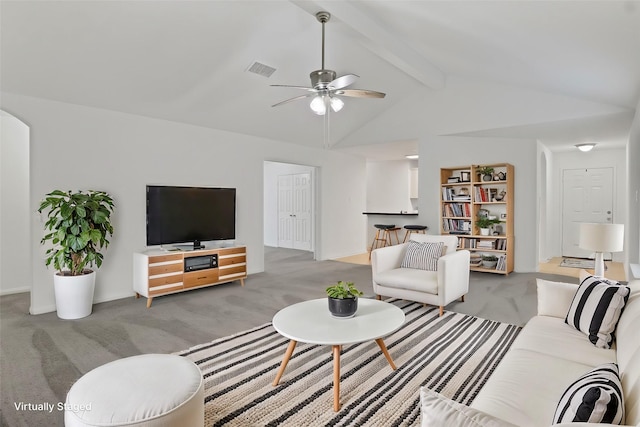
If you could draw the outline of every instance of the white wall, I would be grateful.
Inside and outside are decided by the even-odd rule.
[[[552,186],[549,200],[550,204],[551,216],[558,220],[549,222],[551,234],[550,246],[548,252],[553,256],[562,256],[562,183],[563,171],[569,169],[612,167],[614,170],[613,175],[614,185],[613,204],[613,223],[626,223],[628,210],[627,196],[626,148],[603,149],[596,146],[591,152],[581,152],[576,149],[571,151],[553,152]],[[613,254],[613,261],[623,262],[625,256],[624,252]]]
[[[630,137],[626,152],[627,160],[628,202],[628,218],[627,227],[625,233],[625,245],[627,252],[627,259],[629,263],[636,264],[640,264],[640,100],[636,108],[636,113],[630,133]],[[628,271],[627,277],[631,278],[631,272]]]
[[[309,173],[312,177],[312,197],[315,201],[315,188],[316,188],[314,168],[307,166],[284,163],[266,161],[264,164],[264,244],[268,246],[278,247],[278,177],[282,175],[305,173]],[[313,238],[314,233],[312,231],[312,247],[316,247]],[[314,202],[311,209],[316,207]]]
[[[366,210],[370,212],[389,212],[410,211],[414,210],[409,194],[409,173],[410,169],[416,162],[409,160],[395,160],[393,161],[368,161],[366,165],[367,175],[367,187]]]
[[[0,110],[0,295],[28,291],[31,286],[31,237],[30,220],[32,214],[29,203],[29,126],[7,113]]]
[[[514,236],[515,240],[514,257],[514,270],[518,272],[536,272],[538,263],[536,217],[537,206],[536,199],[536,160],[537,146],[536,141],[514,139],[426,136],[420,139],[419,150],[420,157],[419,222],[429,226],[431,234],[438,234],[440,229],[439,219],[440,211],[440,168],[477,164],[510,163],[514,166],[515,180],[514,217]]]
[[[551,242],[553,237],[552,230],[557,223],[557,217],[553,216],[552,204],[550,202],[554,185],[556,185],[553,180],[553,153],[545,146],[538,141],[538,180],[537,189],[538,211],[538,260],[543,263],[552,257]]]
[[[364,229],[365,187],[366,166],[363,159],[349,155],[167,121],[10,94],[3,94],[3,108],[31,125],[31,181],[30,204],[32,212],[46,193],[54,189],[95,189],[109,192],[117,205],[113,220],[115,233],[96,281],[95,302],[132,296],[132,253],[145,248],[145,184],[201,185],[237,188],[237,241],[248,246],[247,262],[249,275],[264,270],[263,194],[263,161],[268,160],[317,166],[319,173],[319,230],[317,259],[338,257],[359,252],[365,245],[364,233],[353,232]],[[34,218],[31,225],[32,234],[30,247],[33,255],[33,279],[31,312],[35,314],[55,310],[51,271],[45,268],[42,249],[39,244],[44,225]]]

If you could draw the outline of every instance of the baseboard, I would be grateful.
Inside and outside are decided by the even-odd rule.
[[[20,287],[22,288],[17,288],[1,291],[0,292],[0,296],[10,295],[15,294],[22,293],[26,293],[31,291],[31,287]]]
[[[30,307],[29,313],[32,315],[37,315],[44,314],[57,311],[56,310],[56,308],[55,304],[51,304],[53,305],[47,305],[39,307],[33,308],[35,307]]]

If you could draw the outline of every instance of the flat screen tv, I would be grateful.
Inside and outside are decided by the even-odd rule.
[[[236,188],[228,188],[162,186],[148,185],[146,191],[147,198],[146,202],[147,246],[186,243],[193,243],[194,250],[202,248],[201,242],[207,241],[235,239],[236,199]]]

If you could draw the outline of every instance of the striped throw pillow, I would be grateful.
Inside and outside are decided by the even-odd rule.
[[[597,348],[610,348],[614,338],[614,333],[619,319],[630,293],[630,288],[617,282],[600,277],[588,276],[581,283],[574,297],[565,320],[567,324],[588,335],[589,339]]]
[[[430,242],[418,242],[410,240],[404,257],[401,263],[401,268],[409,268],[426,270],[431,271],[437,271],[437,264],[438,258],[443,254],[444,242],[439,242],[432,243]]]
[[[614,363],[609,363],[597,367],[582,376],[567,388],[560,400],[553,419],[553,424],[571,422],[606,423],[619,425],[623,423],[625,416],[621,382],[619,377],[618,366]]]

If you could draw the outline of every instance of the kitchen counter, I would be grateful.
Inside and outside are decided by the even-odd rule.
[[[364,212],[362,214],[367,216],[367,242],[370,247],[376,232],[375,224],[393,224],[397,227],[401,228],[402,230],[398,232],[398,237],[401,243],[403,241],[406,230],[403,229],[404,225],[429,225],[419,220],[419,213],[415,211],[411,212],[402,211],[401,213],[399,210],[395,212]],[[393,233],[393,242],[396,243],[395,237],[395,233]]]
[[[363,212],[364,215],[396,215],[401,216],[399,215],[406,216],[418,216],[418,212],[413,212],[400,211],[396,212]]]

